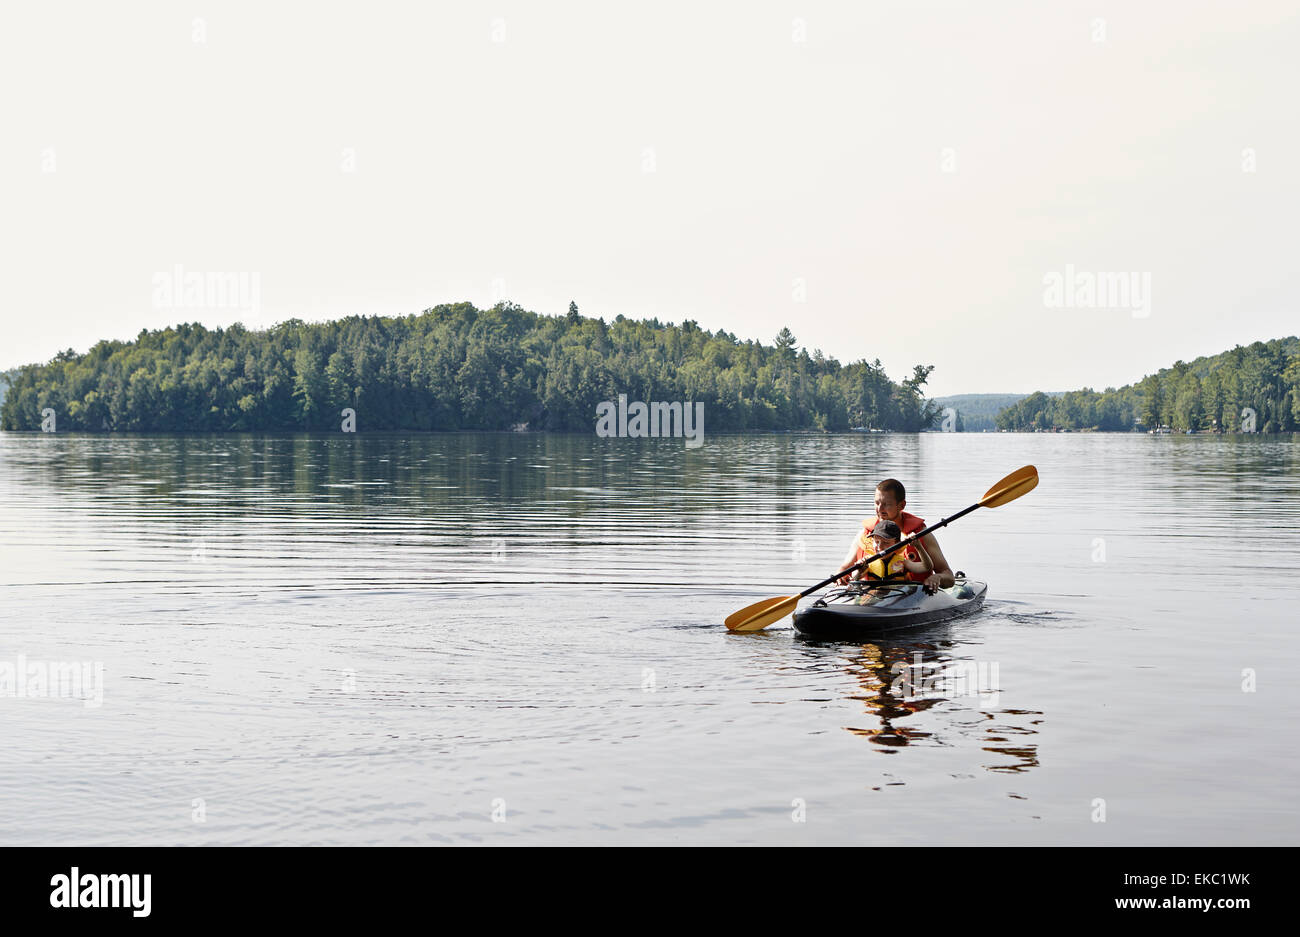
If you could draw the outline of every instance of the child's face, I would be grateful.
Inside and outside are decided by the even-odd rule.
[[[877,553],[882,552],[899,542],[897,539],[873,535],[874,546]]]

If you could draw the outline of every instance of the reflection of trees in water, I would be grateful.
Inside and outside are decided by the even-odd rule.
[[[804,462],[826,460],[831,442],[820,437],[782,436],[747,438],[744,447],[720,445],[684,456],[682,439],[601,439],[588,434],[364,432],[105,435],[58,434],[40,438],[38,445],[8,447],[5,470],[36,482],[151,505],[196,487],[220,493],[223,511],[261,511],[267,498],[308,499],[314,503],[326,490],[333,504],[385,505],[415,513],[462,506],[467,499],[526,505],[546,504],[567,516],[607,515],[615,498],[633,498],[638,508],[653,506],[678,512],[682,521],[715,524],[719,515],[753,516],[757,499],[778,516],[798,515],[798,496],[822,492],[822,478],[799,473]],[[148,478],[153,483],[140,489],[120,485],[122,478]]]
[[[850,657],[850,671],[864,692],[848,697],[862,703],[868,715],[878,720],[878,725],[844,727],[849,733],[866,738],[889,754],[918,740],[933,739],[936,745],[944,745],[942,734],[898,723],[945,702],[956,701],[970,704],[966,710],[940,710],[956,731],[965,736],[977,736],[985,751],[1012,758],[1012,762],[983,765],[987,771],[1016,774],[1038,766],[1037,745],[1027,738],[1036,735],[1043,713],[1031,710],[1011,709],[991,711],[977,708],[978,698],[947,695],[928,687],[923,696],[906,692],[909,671],[919,662],[927,674],[941,671],[957,660],[948,650],[954,646],[951,641],[937,643],[917,643],[898,645],[861,645]],[[919,675],[913,675],[912,680],[919,684]]]

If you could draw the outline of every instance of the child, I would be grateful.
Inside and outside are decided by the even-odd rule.
[[[856,579],[868,581],[872,579],[901,579],[908,572],[924,575],[933,572],[933,562],[920,541],[910,534],[905,542],[918,554],[919,560],[908,559],[906,548],[901,548],[883,559],[876,560],[854,574]],[[891,521],[880,521],[871,532],[875,553],[883,552],[899,542],[901,535],[899,526]]]

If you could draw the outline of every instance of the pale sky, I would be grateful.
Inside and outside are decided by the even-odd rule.
[[[443,302],[510,300],[539,313],[562,314],[572,298],[586,315],[687,319],[769,343],[782,326],[842,361],[879,357],[896,380],[917,363],[934,364],[931,393],[1022,392],[1125,384],[1171,362],[1300,331],[1294,224],[1300,197],[1300,4],[1268,2],[720,2],[535,2],[6,4],[0,14],[0,77],[6,90],[0,165],[0,279],[4,368],[180,321],[264,326],[283,319],[414,313]],[[1078,271],[1150,275],[1149,316],[1119,308],[1048,308],[1044,275]],[[256,273],[261,290],[257,310],[154,307],[154,273]]]

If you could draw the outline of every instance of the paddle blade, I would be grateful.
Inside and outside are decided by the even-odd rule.
[[[798,603],[799,595],[765,599],[744,608],[727,617],[725,621],[726,626],[730,631],[743,632],[758,631],[783,618],[794,610]]]
[[[1038,483],[1038,474],[1034,465],[1027,465],[1005,477],[988,490],[979,503],[983,507],[997,507],[1013,501],[1032,490]]]

